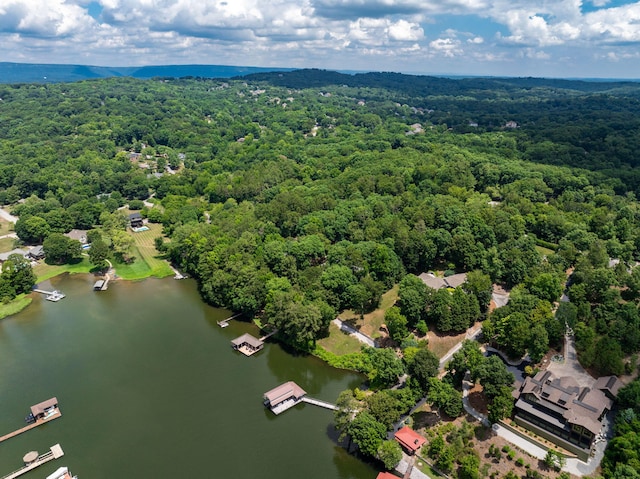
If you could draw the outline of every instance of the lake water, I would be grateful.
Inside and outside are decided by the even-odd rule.
[[[262,393],[288,380],[294,380],[313,397],[334,402],[340,391],[361,384],[361,376],[331,368],[315,358],[291,355],[276,344],[267,344],[264,350],[249,359],[231,349],[230,340],[246,331],[258,335],[253,325],[232,321],[228,328],[222,329],[215,322],[229,316],[229,312],[209,307],[201,301],[194,282],[169,279],[111,283],[107,292],[92,292],[94,279],[86,274],[53,278],[50,285],[68,296],[58,303],[47,302],[39,295],[23,313],[0,321],[0,436],[23,426],[30,406],[56,395],[63,417],[0,444],[0,477],[22,466],[21,457],[31,449],[44,453],[52,445],[60,442],[66,456],[46,464],[21,477],[28,479],[43,478],[64,464],[81,479],[258,478],[271,479],[308,478],[373,479],[377,473],[373,467],[348,454],[333,441],[332,412],[310,405],[300,405],[276,417],[262,406]]]

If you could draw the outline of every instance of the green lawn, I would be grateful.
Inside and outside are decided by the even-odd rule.
[[[372,312],[364,315],[364,319],[360,319],[360,315],[351,310],[345,310],[340,314],[340,318],[351,323],[355,327],[360,325],[360,331],[369,336],[375,338],[380,337],[380,327],[384,322],[384,316],[387,310],[394,305],[398,298],[399,285],[395,285],[392,289],[383,294],[378,308]]]
[[[0,238],[0,252],[7,252],[12,250],[13,248],[14,242],[17,241],[13,238]]]
[[[12,223],[0,218],[0,236],[8,234],[8,233],[12,232],[14,227]]]
[[[550,249],[540,246],[536,245],[535,247],[538,252],[542,255],[544,256],[548,256],[554,253],[554,251]]]
[[[151,224],[150,222],[148,231],[130,233],[134,239],[134,246],[132,249],[132,255],[136,258],[132,264],[115,263],[116,274],[124,279],[131,280],[141,279],[152,276],[160,278],[170,276],[174,274],[167,261],[159,257],[159,254],[155,247],[154,239],[162,235],[162,226],[158,224]]]
[[[54,265],[50,265],[40,261],[37,266],[33,267],[33,270],[37,277],[37,282],[41,282],[63,273],[89,273],[93,267],[90,263],[87,257],[83,257],[82,261],[74,264]]]
[[[362,344],[361,342],[351,336],[344,333],[335,325],[331,322],[329,329],[329,336],[318,341],[317,344],[324,349],[336,355],[341,355],[360,352]]]
[[[21,311],[25,308],[32,302],[32,298],[25,296],[27,295],[22,294],[15,298],[14,300],[7,304],[0,304],[0,319],[4,318],[17,313]]]
[[[418,457],[419,458],[416,458],[415,466],[422,472],[428,476],[432,478],[437,478],[442,476],[434,470],[431,467]]]

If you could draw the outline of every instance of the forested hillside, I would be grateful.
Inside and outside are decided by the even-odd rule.
[[[640,345],[640,267],[640,211],[636,196],[640,188],[636,154],[640,137],[639,86],[633,83],[596,83],[530,79],[441,79],[390,74],[343,75],[316,71],[252,75],[234,80],[117,78],[65,84],[0,85],[0,201],[20,217],[15,229],[22,241],[34,243],[75,228],[90,229],[115,219],[110,214],[123,204],[152,197],[156,206],[141,211],[151,222],[162,223],[166,241],[156,244],[177,266],[197,278],[204,300],[279,327],[282,339],[306,351],[328,332],[329,322],[344,308],[363,313],[376,308],[383,293],[399,283],[399,302],[386,319],[396,339],[421,390],[428,390],[430,373],[421,375],[419,364],[418,342],[407,339],[408,330],[457,332],[484,318],[484,337],[516,358],[528,352],[535,361],[563,340],[564,322],[575,330],[580,361],[597,374],[619,374],[632,371]],[[386,377],[374,365],[386,360],[384,351],[369,350],[350,365],[369,374],[374,384],[391,386],[403,368]],[[430,271],[470,273],[462,286],[434,292],[412,275]],[[512,290],[509,304],[486,317],[493,282]],[[568,283],[567,299],[553,309]],[[510,394],[496,387],[496,398]]]

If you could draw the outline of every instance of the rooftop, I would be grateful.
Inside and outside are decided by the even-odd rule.
[[[255,348],[261,347],[265,343],[259,339],[252,336],[251,334],[246,333],[235,339],[231,340],[232,345],[236,347],[240,346],[245,343]]]
[[[52,398],[37,404],[31,407],[31,411],[34,416],[44,413],[48,409],[53,407],[57,407],[58,401],[56,397]]]
[[[264,394],[265,399],[272,405],[274,406],[294,396],[297,399],[306,395],[305,391],[293,381],[289,381],[269,391]]]
[[[424,437],[420,435],[408,426],[404,426],[404,427],[397,431],[394,436],[397,441],[404,447],[409,451],[414,452],[420,448],[426,441]]]

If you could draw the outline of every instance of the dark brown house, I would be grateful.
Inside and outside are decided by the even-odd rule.
[[[515,391],[515,421],[520,425],[577,454],[582,458],[587,459],[594,441],[602,428],[602,420],[613,405],[613,398],[605,392],[607,384],[610,391],[617,391],[615,383],[618,379],[602,378],[592,388],[580,387],[573,377],[556,378],[550,371],[541,371],[533,377],[527,377],[519,390]],[[598,388],[604,384],[605,388]]]
[[[129,215],[129,221],[131,228],[138,228],[143,226],[143,219],[142,215],[138,212],[136,212]]]

